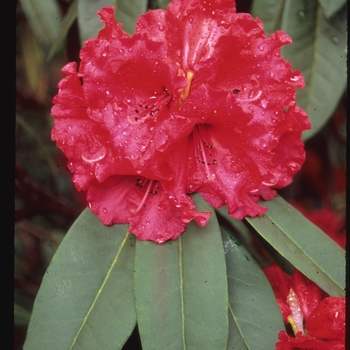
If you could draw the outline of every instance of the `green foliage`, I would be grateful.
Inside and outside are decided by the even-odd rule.
[[[20,0],[20,3],[28,21],[30,26],[36,37],[39,42],[45,47],[50,46],[57,36],[61,22],[61,16],[56,0]]]
[[[278,306],[270,284],[266,278],[262,270],[242,244],[229,234],[229,232],[224,226],[221,229],[226,258],[229,298],[229,323],[230,327],[228,345],[227,349],[273,349],[275,345],[279,331],[283,330],[284,326],[280,310]]]
[[[252,14],[259,17],[263,21],[265,32],[269,34],[280,28],[292,37],[293,43],[282,49],[283,57],[291,62],[294,68],[302,71],[306,84],[306,88],[297,91],[297,101],[299,106],[306,110],[310,118],[312,129],[303,133],[303,139],[307,140],[320,130],[329,119],[337,106],[346,86],[347,34],[347,14],[346,10],[335,12],[346,2],[325,0],[319,3],[315,0],[254,0],[252,7]]]
[[[150,242],[137,241],[136,245],[135,268],[135,294],[138,323],[143,349],[194,349],[219,349],[226,349],[228,330],[227,306],[228,300],[225,258],[219,226],[213,210],[200,196],[196,194],[195,201],[200,210],[211,211],[212,215],[208,224],[204,227],[200,227],[195,223],[190,223],[185,232],[179,239],[160,245]]]
[[[24,346],[24,350],[50,349],[54,350],[71,349],[120,349],[133,331],[136,323],[136,317],[133,293],[133,261],[135,240],[133,235],[128,234],[126,225],[121,225],[110,227],[104,226],[97,217],[86,209],[71,228],[59,247],[46,272],[36,298]]]
[[[284,257],[305,275],[319,286],[330,295],[344,297],[345,295],[345,251],[320,229],[308,220],[293,207],[278,195],[274,200],[260,203],[269,209],[262,217],[246,218],[250,225],[273,247]]]

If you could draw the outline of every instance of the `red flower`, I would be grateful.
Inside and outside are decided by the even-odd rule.
[[[304,154],[301,133],[310,126],[305,112],[295,105],[295,89],[305,84],[299,71],[291,72],[291,65],[280,57],[280,47],[291,42],[290,38],[280,30],[266,39],[260,20],[245,14],[236,14],[234,0],[220,0],[211,2],[203,0],[173,0],[166,11],[161,10],[149,11],[137,21],[135,34],[131,37],[122,31],[120,24],[115,23],[113,7],[103,8],[99,13],[105,25],[96,38],[86,41],[80,55],[81,61],[78,73],[74,64],[67,65],[63,70],[68,76],[60,82],[52,113],[55,118],[55,126],[51,136],[69,159],[69,168],[74,174],[73,180],[78,190],[86,190],[91,210],[98,215],[104,224],[131,223],[130,229],[139,239],[150,239],[159,243],[176,238],[183,232],[187,223],[193,219],[203,226],[208,219],[209,213],[197,213],[188,194],[198,191],[214,208],[227,204],[231,215],[240,219],[247,215],[261,215],[267,210],[257,204],[258,198],[270,199],[276,194],[272,188],[280,188],[290,183],[304,161]]]
[[[338,350],[345,349],[345,298],[329,297],[320,288],[307,278],[300,271],[295,270],[293,276],[284,273],[278,265],[273,264],[263,269],[266,276],[271,284],[282,313],[285,324],[290,323],[294,332],[295,337],[290,336],[287,332],[281,331],[278,336],[279,341],[276,345],[276,350],[295,350],[299,349],[318,350]]]

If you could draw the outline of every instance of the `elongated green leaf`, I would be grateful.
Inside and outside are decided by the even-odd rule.
[[[96,12],[100,10],[106,6],[117,6],[117,0],[78,0],[78,23],[80,39],[81,44],[83,44],[85,40],[96,37],[98,33],[104,26]]]
[[[345,251],[339,246],[321,230],[307,219],[299,212],[279,196],[270,201],[260,203],[269,209],[262,217],[246,218],[250,225],[284,257],[288,260],[299,270],[318,285],[330,295],[344,297],[345,279]]]
[[[140,15],[146,12],[147,8],[147,0],[117,0],[117,12],[116,10],[117,16],[116,15],[117,21],[123,23],[123,30],[130,34],[134,34],[135,26],[136,21]]]
[[[318,0],[322,7],[327,17],[329,17],[333,15],[336,12],[343,6],[345,5],[347,1],[345,0]]]
[[[52,350],[75,349],[93,350],[102,349],[121,349],[123,345],[134,329],[136,322],[135,306],[133,292],[133,282],[134,236],[128,233],[126,225],[104,226],[97,217],[86,209],[73,225],[63,240],[52,260],[45,274],[40,289],[36,298],[24,348],[26,350],[48,349]]]
[[[206,227],[200,227],[195,223],[191,222],[181,237],[176,240],[160,245],[150,242],[137,241],[136,245],[134,285],[138,323],[143,349],[175,350],[186,349],[200,350],[226,349],[228,333],[228,320],[227,307],[228,303],[226,269],[224,251],[218,223],[214,212],[198,194],[194,198],[198,210],[211,211],[212,215]]]
[[[70,6],[68,12],[63,19],[58,33],[51,46],[48,56],[48,60],[50,60],[62,47],[65,39],[69,30],[76,19],[78,14],[78,0],[74,0],[72,4]]]
[[[285,4],[286,0],[254,0],[252,4],[251,10],[252,16],[259,17],[262,21],[264,25],[264,32],[268,35],[280,28],[283,11]]]
[[[221,229],[225,252],[228,278],[230,327],[228,346],[227,349],[274,349],[279,331],[284,330],[284,324],[282,318],[281,312],[276,301],[272,288],[261,269],[246,249],[231,236],[228,233],[223,226]]]
[[[59,31],[61,21],[61,17],[59,9],[56,0],[20,0],[21,6],[32,29],[38,40],[42,45],[47,46],[51,45],[57,36]]]
[[[306,110],[310,118],[312,129],[303,133],[304,140],[308,139],[321,129],[334,111],[346,87],[347,33],[347,27],[346,10],[329,19],[326,18],[318,2],[306,0],[286,0],[281,26],[281,29],[291,36],[293,43],[282,49],[283,56],[292,63],[294,69],[302,70],[306,84],[305,89],[297,91],[297,101],[299,106]]]

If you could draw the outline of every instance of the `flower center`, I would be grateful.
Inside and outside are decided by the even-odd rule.
[[[146,190],[140,203],[136,209],[132,210],[133,214],[137,213],[141,210],[145,203],[149,195],[153,195],[157,194],[160,187],[157,180],[151,180],[144,178],[137,178],[135,182],[135,186],[141,189],[146,187]]]
[[[183,91],[181,92],[180,99],[178,104],[178,108],[180,109],[184,100],[186,99],[189,94],[193,78],[194,78],[194,74],[192,71],[188,71],[186,74],[186,76],[180,67],[177,75],[186,77],[187,81],[187,85]]]
[[[210,144],[204,127],[200,125],[196,125],[193,131],[193,138],[195,150],[195,156],[198,163],[202,164],[205,170],[206,175],[209,181],[214,181],[216,176],[211,167],[216,166],[217,160],[214,155],[213,150],[214,152],[214,145]]]
[[[150,118],[154,118],[156,122],[157,115],[164,107],[169,105],[174,99],[169,93],[166,87],[163,87],[163,93],[157,96],[156,91],[153,96],[149,97],[148,101],[138,103],[135,109],[135,114],[127,117],[130,124],[135,124]]]

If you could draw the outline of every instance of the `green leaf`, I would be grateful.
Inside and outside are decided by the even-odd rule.
[[[123,23],[123,30],[130,34],[134,33],[136,21],[140,15],[145,13],[147,9],[147,0],[117,0],[117,9],[116,14],[117,21]]]
[[[270,244],[284,257],[300,271],[319,286],[330,295],[344,297],[345,279],[345,251],[339,246],[327,235],[321,230],[307,219],[298,211],[279,196],[270,201],[259,203],[269,209],[263,216],[252,218],[247,217],[245,218],[252,227]]]
[[[347,14],[344,10],[328,20],[323,13],[321,7],[316,1],[302,0],[287,0],[283,14],[281,29],[291,36],[293,43],[282,49],[283,57],[291,62],[294,68],[302,71],[306,84],[305,89],[297,91],[297,101],[299,106],[306,110],[310,118],[312,129],[302,134],[305,141],[321,129],[335,110],[341,97],[345,90],[347,78],[347,69],[346,65],[347,55]]]
[[[262,21],[264,25],[264,30],[267,35],[269,35],[275,31],[280,28],[283,11],[285,4],[286,0],[254,0],[252,4],[251,11],[253,17],[259,17]]]
[[[172,0],[157,0],[158,7],[164,10],[166,10],[166,9],[168,5],[171,1]]]
[[[214,212],[198,194],[194,198],[198,211],[212,211],[212,215],[206,227],[200,227],[194,222],[189,223],[186,230],[177,240],[160,245],[150,242],[136,241],[134,285],[138,323],[143,349],[162,349],[212,350],[226,349],[228,333],[228,318],[227,307],[228,303],[226,269],[224,251],[218,223]]]
[[[34,33],[38,41],[44,46],[49,46],[54,41],[58,34],[61,22],[61,17],[59,8],[55,0],[20,0],[21,6],[30,26]]]
[[[50,60],[62,47],[65,39],[69,30],[76,19],[78,15],[78,0],[74,0],[72,4],[71,4],[67,13],[63,19],[58,33],[51,46],[47,59]]]
[[[96,37],[98,33],[104,26],[99,17],[96,12],[100,10],[106,6],[116,6],[118,0],[78,0],[78,23],[80,39],[82,45],[87,39]]]
[[[318,0],[321,5],[323,8],[324,12],[328,18],[329,17],[333,15],[333,14],[339,10],[342,6],[346,4],[347,1],[345,0]]]
[[[272,289],[262,270],[246,249],[232,237],[223,226],[221,229],[226,259],[228,281],[229,301],[229,321],[230,328],[228,345],[227,349],[274,349],[279,331],[284,330],[284,325],[281,313]]]
[[[135,238],[127,232],[127,225],[104,226],[97,217],[86,209],[76,221],[66,235],[53,258],[46,272],[35,301],[33,311],[28,330],[24,350],[48,349],[52,350],[75,349],[94,350],[101,349],[121,349],[135,327],[136,321],[135,306],[133,292],[133,265]]]

